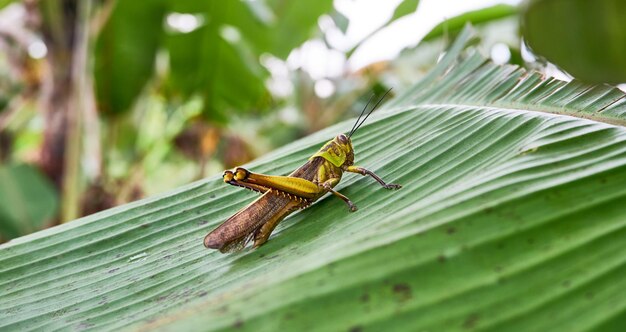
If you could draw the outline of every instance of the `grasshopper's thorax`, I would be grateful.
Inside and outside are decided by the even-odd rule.
[[[350,138],[343,134],[340,134],[326,144],[316,153],[310,158],[322,157],[336,167],[341,168],[353,165],[354,161],[354,152]]]
[[[345,135],[341,134],[327,143],[316,153],[309,159],[313,159],[317,157],[323,158],[324,162],[318,166],[318,170],[316,178],[314,182],[323,183],[330,179],[334,179],[338,180],[330,184],[334,187],[338,183],[342,176],[343,171],[349,166],[353,165],[354,161],[354,152],[350,138]]]

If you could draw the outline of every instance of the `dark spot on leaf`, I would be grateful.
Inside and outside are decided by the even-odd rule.
[[[448,229],[447,227],[446,233],[449,234],[454,234],[456,231],[457,230],[453,227],[449,227]]]
[[[205,291],[203,291],[197,294],[199,295],[196,296],[200,297],[203,297],[207,295],[208,293]]]
[[[290,320],[294,318],[294,314],[292,312],[288,312],[284,315],[284,319],[286,320]]]
[[[408,284],[404,283],[397,283],[399,284],[394,284],[392,289],[400,301],[404,301],[409,300],[412,296],[412,292],[411,288]]]
[[[142,228],[146,228],[150,227],[150,224],[142,224],[141,226]]]
[[[348,331],[351,332],[359,332],[363,331],[363,328],[360,326],[354,326],[350,327]]]
[[[359,299],[360,301],[364,303],[368,303],[370,299],[370,295],[366,293],[362,295]]]
[[[476,325],[479,319],[479,315],[477,314],[470,314],[465,320],[463,324],[463,328],[468,329],[473,329]]]
[[[201,220],[203,221],[199,221],[197,224],[198,226],[202,226],[208,224],[208,220]]]
[[[86,322],[80,322],[76,327],[76,329],[80,331],[88,329],[95,326],[94,324]]]
[[[444,255],[439,255],[437,259],[439,263],[445,263],[447,259],[446,258]]]
[[[108,271],[109,275],[111,273],[113,273],[119,270],[119,268],[114,268]]]
[[[161,296],[157,298],[157,302],[162,302],[167,299],[167,296]]]
[[[60,309],[58,310],[53,312],[52,315],[54,317],[59,317],[64,315],[68,312],[67,311],[66,309]]]
[[[261,258],[263,258],[267,255],[265,254],[260,254],[259,257]]]
[[[244,321],[240,319],[238,319],[238,321],[237,319],[233,325],[233,327],[238,329],[242,327],[243,327],[244,323]]]
[[[162,258],[166,259],[170,259],[171,257],[171,255],[167,255]]]

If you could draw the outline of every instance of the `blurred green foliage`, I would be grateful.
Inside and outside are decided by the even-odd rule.
[[[322,78],[334,86],[334,94],[321,98],[314,91],[320,79],[286,61],[293,51],[309,41],[314,41],[346,59],[368,39],[418,9],[419,0],[402,0],[388,18],[359,42],[344,49],[334,48],[323,25],[330,21],[334,30],[345,34],[351,23],[347,16],[335,9],[332,0],[299,2],[278,0],[252,1],[203,1],[181,0],[125,1],[65,0],[61,3],[0,0],[0,14],[9,9],[22,8],[22,20],[0,35],[0,164],[4,181],[19,189],[4,190],[3,195],[11,194],[16,203],[0,207],[0,238],[6,240],[64,220],[57,211],[65,211],[68,204],[79,206],[80,214],[85,215],[160,192],[246,162],[295,139],[352,116],[361,109],[372,91],[383,91],[392,86],[396,92],[414,84],[433,66],[455,34],[468,22],[478,25],[481,49],[488,54],[498,43],[508,48],[508,62],[542,70],[544,63],[524,64],[520,49],[518,7],[500,4],[464,13],[440,23],[417,46],[404,50],[396,58],[353,71],[346,66],[340,75]],[[524,14],[525,36],[534,50],[573,74],[594,80],[619,81],[624,43],[620,4],[606,0],[588,8],[580,1],[530,1]],[[64,93],[69,105],[79,105],[66,114],[67,126],[76,125],[75,131],[60,125],[73,135],[64,140],[65,144],[80,142],[78,153],[58,156],[65,163],[76,165],[76,170],[64,175],[74,180],[49,183],[50,174],[42,175],[41,155],[57,110],[42,102],[51,92]],[[74,66],[59,68],[54,56],[76,56],[82,44],[68,43],[70,33],[66,30],[75,19],[75,27],[87,30],[86,72],[73,73]],[[34,39],[51,35],[63,41],[60,45],[48,44],[47,58],[36,59],[27,55]],[[71,184],[81,201],[69,201],[64,195]],[[64,71],[72,72],[66,78],[73,81],[51,81],[50,77]],[[290,88],[280,93],[271,86],[276,80]],[[572,29],[551,26],[559,23],[550,15],[566,15],[558,21]],[[34,210],[25,214],[16,209],[21,206],[32,206]],[[87,86],[83,92],[63,88],[81,85]],[[87,18],[75,14],[86,8]],[[546,42],[547,38],[559,38],[559,42]],[[559,36],[563,33],[571,33],[567,39]]]
[[[264,83],[269,73],[258,61],[264,52],[285,60],[290,51],[304,42],[317,30],[317,20],[321,15],[332,11],[332,0],[306,2],[270,1],[161,1],[124,1],[118,2],[109,20],[98,39],[95,55],[95,79],[100,110],[106,114],[118,114],[128,111],[154,73],[155,69],[154,62],[159,50],[166,49],[169,59],[165,92],[169,97],[178,96],[183,100],[195,95],[202,96],[204,103],[203,115],[210,121],[226,123],[229,112],[267,108],[268,96]],[[191,24],[197,24],[193,31],[175,31],[167,26],[166,20],[186,19]]]
[[[617,84],[626,82],[626,1],[620,0],[533,0],[525,2],[522,27],[525,39],[535,53],[554,63],[577,78],[588,82]]]
[[[33,232],[43,227],[55,214],[58,208],[58,199],[53,186],[34,166],[22,164],[0,165],[0,238],[8,239]]]

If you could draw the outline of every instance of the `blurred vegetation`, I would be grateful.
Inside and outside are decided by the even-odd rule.
[[[543,56],[550,61],[555,63],[578,79],[594,83],[612,83],[617,84],[626,82],[626,1],[620,0],[533,0],[525,2],[523,20],[523,33],[530,47],[537,53]]]
[[[433,29],[418,46],[406,49],[394,60],[375,63],[355,71],[349,68],[347,61],[355,51],[377,33],[418,10],[419,0],[403,0],[381,26],[360,42],[346,49],[337,49],[328,40],[329,34],[344,34],[351,23],[329,0],[302,2],[276,0],[254,1],[220,1],[165,0],[143,1],[85,0],[0,1],[0,209],[0,242],[175,187],[251,160],[281,145],[355,114],[371,94],[392,86],[398,91],[416,81],[434,64],[446,45],[466,22],[478,23],[484,52],[505,51],[501,63],[508,62],[541,69],[548,63],[524,63],[517,6],[499,5],[469,12],[445,21]],[[297,59],[310,43],[321,45],[340,60],[342,67],[339,74],[312,75]],[[522,20],[532,29],[532,19]],[[324,94],[315,90],[321,86],[326,86]]]

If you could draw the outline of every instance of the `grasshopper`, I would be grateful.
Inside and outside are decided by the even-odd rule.
[[[327,193],[331,193],[345,202],[348,206],[350,212],[356,211],[357,207],[349,198],[333,189],[340,181],[344,172],[358,173],[364,176],[369,175],[386,189],[398,189],[402,187],[397,184],[388,184],[373,172],[362,167],[354,166],[354,151],[351,140],[352,136],[391,90],[388,90],[359,124],[360,121],[371,101],[371,97],[350,131],[348,135],[340,134],[328,142],[303,165],[287,176],[277,176],[254,173],[240,167],[235,168],[234,171],[226,170],[223,175],[223,181],[228,184],[256,191],[262,194],[259,198],[240,210],[203,238],[205,247],[219,250],[223,253],[238,251],[244,248],[249,241],[254,240],[253,248],[257,248],[266,242],[275,228],[283,219],[296,210],[307,208],[314,202]]]

